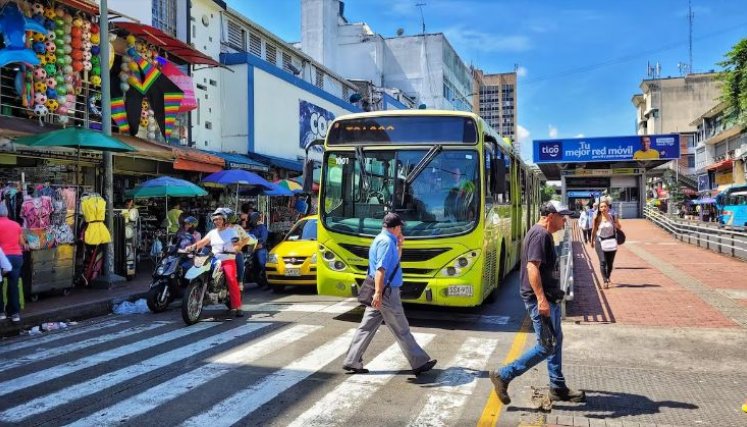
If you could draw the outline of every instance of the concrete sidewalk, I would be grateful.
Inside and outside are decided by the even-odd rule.
[[[510,389],[513,402],[503,412],[499,425],[619,426],[696,426],[700,425],[747,426],[747,415],[740,410],[747,396],[747,295],[747,263],[678,241],[647,220],[631,219],[622,222],[628,240],[618,251],[612,276],[613,286],[603,289],[597,256],[590,246],[583,243],[580,233],[576,232],[574,242],[574,266],[575,300],[567,304],[567,317],[564,323],[563,369],[568,385],[587,391],[586,403],[555,403],[549,412],[538,408],[538,397],[547,393],[547,372],[545,362],[513,382]],[[530,335],[527,346],[534,345],[534,337]]]

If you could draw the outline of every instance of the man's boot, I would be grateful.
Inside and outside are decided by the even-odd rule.
[[[575,390],[567,388],[550,388],[549,397],[551,401],[558,401],[581,402],[585,402],[585,392],[580,390]]]
[[[511,400],[507,392],[509,382],[505,381],[497,370],[489,372],[489,377],[492,383],[493,383],[494,389],[500,401],[505,405],[510,404]]]

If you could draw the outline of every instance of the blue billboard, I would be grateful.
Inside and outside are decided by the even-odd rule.
[[[534,141],[533,162],[538,163],[559,163],[592,162],[667,160],[680,159],[680,142],[678,134],[664,134],[662,135],[642,135],[628,136],[539,140]]]

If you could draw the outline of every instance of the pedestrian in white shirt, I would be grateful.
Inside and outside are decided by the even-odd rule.
[[[10,262],[6,256],[5,255],[1,248],[0,249],[0,270],[2,271],[2,275],[4,275],[12,271],[12,266]]]

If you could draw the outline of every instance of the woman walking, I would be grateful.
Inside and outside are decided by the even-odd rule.
[[[8,273],[7,302],[3,300],[2,289],[2,281],[0,281],[0,320],[4,320],[9,316],[14,324],[20,323],[20,298],[18,285],[23,263],[23,249],[25,242],[20,225],[14,221],[8,219],[8,210],[4,202],[0,202],[0,239],[0,247],[10,263],[12,268]]]
[[[608,200],[602,199],[599,204],[597,213],[593,222],[592,235],[593,239],[591,245],[595,250],[599,259],[605,289],[610,287],[611,282],[611,275],[617,250],[617,242],[616,238],[617,230],[622,230],[620,222],[613,214],[609,212],[610,205]]]
[[[584,243],[587,244],[591,239],[593,215],[593,211],[588,208],[590,207],[586,206],[582,210],[578,219],[578,223],[581,229],[583,237]]]

